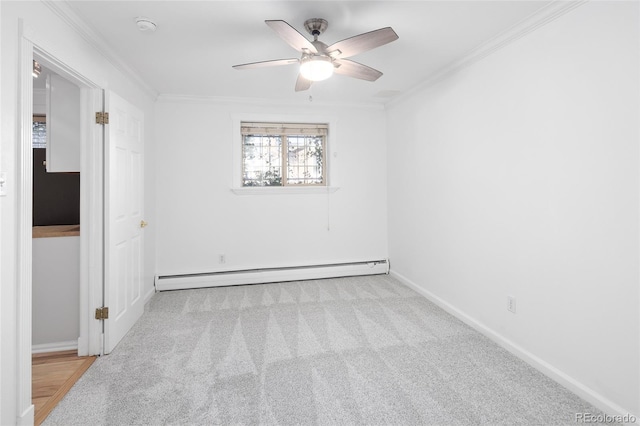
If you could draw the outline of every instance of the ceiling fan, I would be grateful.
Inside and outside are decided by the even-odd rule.
[[[270,60],[237,65],[233,65],[233,69],[249,69],[292,64],[300,64],[300,70],[295,87],[295,91],[303,91],[309,89],[313,81],[320,81],[328,78],[334,73],[373,82],[382,76],[382,72],[357,62],[346,59],[347,58],[397,40],[398,36],[390,26],[358,35],[337,42],[329,46],[317,39],[327,28],[328,23],[325,19],[315,18],[305,21],[304,26],[314,39],[310,41],[285,21],[281,20],[266,20],[265,23],[271,28],[287,43],[302,54],[300,58]]]

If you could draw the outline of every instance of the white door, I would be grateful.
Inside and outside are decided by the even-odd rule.
[[[142,293],[143,275],[143,178],[143,115],[140,110],[112,92],[106,92],[105,97],[105,109],[109,114],[109,123],[105,127],[105,205],[106,209],[105,226],[105,291],[104,298],[105,306],[109,308],[109,317],[104,322],[104,354],[110,353],[143,313],[143,297]]]

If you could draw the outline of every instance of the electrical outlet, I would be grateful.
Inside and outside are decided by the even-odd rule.
[[[219,263],[222,264],[226,263],[226,255],[224,254],[220,254],[219,257]]]
[[[515,314],[516,312],[516,298],[512,296],[508,296],[507,299],[507,310]]]

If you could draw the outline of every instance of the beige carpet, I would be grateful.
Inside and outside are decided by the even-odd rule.
[[[143,316],[112,354],[98,359],[43,424],[50,425],[98,425],[323,424],[544,425],[575,424],[575,414],[600,412],[389,276],[376,276],[176,291],[155,294]]]

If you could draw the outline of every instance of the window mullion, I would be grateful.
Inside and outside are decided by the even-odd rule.
[[[246,180],[245,182],[246,165],[245,161],[246,155],[246,140],[247,136],[243,135],[242,137],[242,141],[241,158],[240,157],[241,165],[241,178],[242,186],[245,186]]]
[[[322,184],[328,186],[329,184],[326,179],[327,173],[327,136],[322,136]]]
[[[282,158],[281,162],[282,176],[282,185],[287,187],[288,175],[288,141],[287,136],[283,134],[282,137]]]

